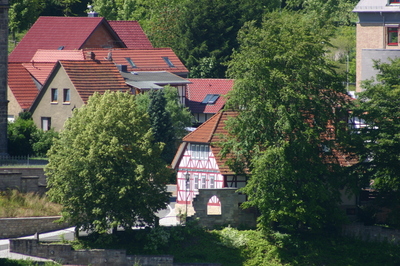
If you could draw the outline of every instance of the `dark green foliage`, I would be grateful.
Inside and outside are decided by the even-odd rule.
[[[346,114],[346,107],[349,103],[339,77],[325,55],[332,32],[332,27],[317,18],[311,18],[300,12],[283,11],[269,13],[260,27],[252,23],[246,24],[239,34],[240,49],[234,52],[232,60],[229,64],[228,75],[237,80],[228,100],[227,107],[239,111],[238,118],[229,121],[228,128],[231,134],[224,145],[223,154],[235,154],[228,163],[238,173],[243,173],[248,169],[252,176],[242,192],[248,195],[248,200],[244,205],[257,207],[261,213],[259,220],[260,227],[266,230],[271,229],[271,224],[276,223],[282,228],[294,230],[315,229],[341,223],[340,198],[340,189],[349,185],[349,176],[338,163],[330,158],[332,149],[345,151],[348,132],[344,130],[347,121],[341,121]],[[320,138],[327,133],[328,121],[336,127],[329,133],[330,138]]]
[[[75,248],[111,248],[126,249],[128,254],[166,254],[174,256],[174,262],[203,263],[209,262],[214,263],[220,263],[224,266],[258,266],[262,265],[271,266],[318,266],[322,265],[331,266],[349,265],[353,266],[364,265],[370,266],[381,265],[395,266],[400,264],[400,255],[398,251],[398,246],[387,243],[365,242],[340,236],[334,233],[316,234],[290,234],[272,233],[266,236],[259,231],[253,230],[240,231],[229,227],[222,230],[207,231],[189,222],[188,226],[148,228],[131,232],[119,232],[115,235],[92,235],[80,238],[75,244]]]
[[[245,0],[223,1],[201,0],[199,1],[183,1],[171,4],[165,4],[151,22],[150,37],[154,45],[158,47],[171,47],[190,70],[193,68],[196,77],[225,77],[226,66],[224,64],[228,61],[233,49],[238,48],[237,37],[237,33],[246,21],[253,20],[260,22],[264,12],[279,7],[279,1],[266,1],[264,0],[252,1]],[[214,66],[203,71],[200,69],[204,67],[204,62],[210,59],[215,60]]]
[[[48,150],[50,149],[54,142],[54,139],[59,137],[59,133],[57,132],[52,128],[52,129],[45,131],[39,129],[35,132],[32,135],[32,148],[35,155],[41,157],[45,157],[47,153]]]
[[[49,163],[44,170],[48,177],[47,182],[49,189],[48,194],[49,198],[63,206],[62,219],[86,230],[90,229],[102,233],[119,225],[129,231],[134,225],[155,225],[157,218],[154,214],[159,210],[165,208],[169,196],[165,186],[169,172],[164,162],[160,159],[161,145],[153,142],[153,135],[148,115],[139,111],[136,107],[135,97],[128,93],[119,93],[107,92],[103,95],[94,94],[83,107],[74,110],[73,116],[67,120],[64,129],[48,153]]]
[[[164,147],[161,156],[164,161],[168,164],[170,164],[174,157],[176,149],[176,141],[175,137],[170,113],[166,109],[167,102],[163,90],[153,90],[149,92],[150,102],[148,108],[148,112],[150,119],[154,135],[154,141],[164,143]]]
[[[8,151],[9,155],[14,156],[22,156],[33,155],[34,153],[32,146],[33,136],[38,130],[31,117],[30,113],[26,112],[22,112],[16,120],[12,123],[8,123]]]
[[[55,262],[47,262],[45,263],[41,262],[37,262],[26,260],[13,260],[4,258],[0,258],[0,265],[3,266],[36,266],[40,265],[45,266],[54,266],[61,265]]]
[[[365,180],[366,186],[370,180],[374,180],[372,187],[380,191],[378,205],[389,207],[393,209],[393,215],[397,215],[400,204],[400,115],[400,83],[399,79],[400,71],[400,59],[393,59],[388,63],[375,62],[375,67],[379,72],[375,80],[366,80],[362,85],[364,91],[358,94],[358,100],[357,105],[353,112],[354,116],[360,118],[365,121],[366,127],[359,129],[354,129],[360,138],[358,144],[358,149],[361,161],[359,172]],[[400,226],[400,222],[399,217],[392,216],[392,221],[395,225]]]

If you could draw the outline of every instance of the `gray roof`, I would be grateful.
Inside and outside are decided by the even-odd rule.
[[[166,85],[181,85],[190,84],[191,82],[176,75],[169,72],[163,71],[139,71],[137,72],[121,72],[121,75],[125,78],[125,82],[129,85],[139,89],[160,89]]]
[[[396,4],[390,4],[389,6],[389,0],[360,0],[359,2],[353,10],[353,12],[400,12],[400,4],[394,3]]]

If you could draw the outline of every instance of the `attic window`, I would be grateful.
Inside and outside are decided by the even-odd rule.
[[[168,64],[169,67],[175,67],[173,63],[172,63],[168,57],[162,57],[164,61]]]
[[[132,68],[137,68],[137,67],[130,57],[125,57],[126,61],[129,63]]]
[[[202,100],[202,104],[215,104],[215,103],[220,96],[219,94],[207,94],[203,101]]]
[[[65,46],[62,46],[58,47],[57,51],[58,50],[63,50]]]

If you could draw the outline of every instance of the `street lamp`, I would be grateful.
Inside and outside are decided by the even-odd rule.
[[[190,174],[187,170],[184,175],[185,176],[186,184],[186,202],[185,200],[186,204],[185,217],[185,225],[186,223],[187,216],[188,200],[189,195],[188,191],[190,183]]]

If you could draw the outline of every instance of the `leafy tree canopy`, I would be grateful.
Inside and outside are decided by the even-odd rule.
[[[239,33],[240,48],[234,52],[233,57],[228,66],[228,75],[236,80],[233,90],[228,99],[227,108],[239,111],[238,117],[229,121],[228,128],[232,136],[224,143],[223,152],[237,155],[230,161],[230,165],[237,173],[251,172],[251,179],[243,190],[248,196],[247,206],[256,206],[262,213],[258,224],[264,229],[268,229],[273,221],[286,228],[295,229],[302,225],[318,228],[338,222],[340,197],[339,190],[349,181],[331,152],[344,148],[346,133],[341,130],[340,120],[344,114],[347,103],[343,86],[325,54],[331,34],[331,26],[320,20],[311,18],[301,13],[284,10],[268,14],[260,27],[252,23],[247,23]],[[335,126],[327,137],[327,125],[330,121]]]
[[[396,207],[400,202],[400,129],[400,58],[390,59],[390,63],[375,62],[374,66],[379,72],[375,79],[367,80],[362,83],[364,91],[358,94],[358,101],[353,113],[355,117],[361,119],[367,126],[355,129],[362,141],[359,150],[361,159],[364,161],[362,165],[363,169],[360,173],[368,180],[374,180],[373,186],[384,193],[388,204]]]
[[[95,94],[89,99],[88,104],[74,111],[73,116],[65,123],[65,128],[49,152],[49,163],[45,169],[48,178],[49,196],[52,200],[63,205],[62,220],[70,222],[85,229],[92,229],[98,232],[104,232],[109,229],[118,226],[128,229],[137,224],[153,225],[156,221],[155,211],[165,208],[168,197],[165,186],[168,171],[165,164],[160,158],[162,145],[153,141],[153,135],[148,115],[138,111],[134,96],[127,93],[117,93],[107,92],[103,95]]]
[[[16,156],[22,156],[33,155],[34,153],[32,146],[32,142],[33,136],[38,130],[31,117],[31,114],[27,112],[22,112],[16,120],[12,123],[8,123],[8,151],[9,155]]]

